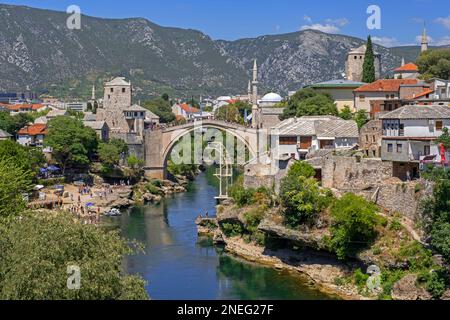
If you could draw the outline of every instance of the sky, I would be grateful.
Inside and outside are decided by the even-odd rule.
[[[342,34],[364,38],[371,34],[375,42],[387,46],[418,45],[425,21],[427,27],[429,40],[432,45],[441,45],[450,44],[450,0],[274,0],[128,0],[124,1],[104,0],[0,0],[4,3],[64,11],[71,5],[78,5],[83,14],[105,18],[119,18],[144,17],[159,25],[193,29],[202,31],[214,39],[234,40],[271,34],[279,34],[308,29],[315,29],[330,33]],[[368,30],[367,21],[370,15],[366,11],[371,4],[380,7],[381,29]]]

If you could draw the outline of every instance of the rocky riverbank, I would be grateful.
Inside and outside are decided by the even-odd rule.
[[[218,207],[216,218],[200,218],[196,220],[199,235],[205,235],[212,236],[216,244],[224,245],[226,251],[249,261],[272,267],[278,270],[299,273],[303,275],[320,290],[326,293],[336,295],[343,299],[356,300],[371,300],[378,299],[383,290],[380,288],[373,291],[368,290],[365,279],[358,285],[354,275],[358,273],[363,275],[369,266],[378,266],[384,270],[403,271],[403,276],[395,280],[392,284],[391,298],[395,300],[428,300],[433,299],[431,295],[420,282],[418,275],[413,272],[407,272],[410,263],[409,256],[400,257],[398,253],[407,248],[414,248],[414,237],[407,228],[398,226],[398,230],[393,230],[386,228],[380,231],[380,235],[372,246],[343,261],[338,259],[335,254],[327,248],[326,239],[330,236],[325,217],[323,221],[324,227],[301,230],[295,230],[285,227],[275,212],[269,212],[259,224],[256,232],[263,235],[264,241],[256,241],[247,234],[249,228],[247,213],[253,211],[252,207],[238,208],[230,204]],[[392,227],[392,221],[397,222],[396,218],[386,217],[387,223]],[[448,289],[441,299],[449,299],[450,293]]]

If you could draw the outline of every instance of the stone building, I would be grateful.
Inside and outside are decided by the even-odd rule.
[[[347,80],[361,82],[363,77],[363,68],[365,57],[366,49],[366,45],[361,46],[361,47],[354,49],[348,53],[347,57],[346,66],[346,72]],[[376,79],[379,79],[381,76],[381,54],[374,52],[375,62],[375,69]]]
[[[105,83],[104,90],[103,106],[97,110],[97,121],[106,121],[112,133],[116,132],[119,133],[123,133],[128,132],[128,125],[127,120],[124,116],[125,109],[130,108],[132,104],[132,90],[131,83],[126,81],[124,77],[118,77],[109,82]]]
[[[360,150],[363,151],[365,156],[369,158],[381,158],[381,152],[382,130],[382,121],[378,120],[374,120],[369,122],[361,128],[360,133],[360,140],[359,144],[360,146]]]

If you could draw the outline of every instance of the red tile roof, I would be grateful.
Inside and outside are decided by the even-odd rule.
[[[408,71],[411,72],[418,72],[419,70],[417,65],[413,63],[409,63],[394,70],[396,72]]]
[[[47,125],[43,124],[35,124],[33,125],[24,127],[18,131],[18,135],[24,135],[33,136],[40,135],[44,135],[48,133],[47,129]]]
[[[434,92],[434,90],[428,89],[427,89],[421,93],[410,98],[410,99],[414,99],[421,98],[425,96]]]
[[[355,92],[398,92],[400,88],[401,85],[413,85],[418,83],[418,79],[385,79],[383,80],[379,80],[375,82],[368,84],[362,86],[353,91]]]
[[[180,104],[179,107],[187,113],[196,113],[200,112],[200,110],[187,104]]]
[[[26,110],[30,109],[34,111],[36,111],[44,107],[44,105],[42,104],[20,104],[16,105],[5,105],[6,108],[11,111],[15,111]]]

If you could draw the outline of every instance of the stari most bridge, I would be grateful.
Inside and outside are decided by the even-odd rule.
[[[145,168],[146,176],[157,179],[164,179],[167,175],[167,161],[170,157],[172,150],[178,141],[195,130],[200,130],[212,128],[222,131],[235,137],[246,146],[249,152],[252,160],[258,157],[260,147],[258,130],[241,125],[217,120],[202,120],[183,125],[157,129],[146,132],[145,137]]]

